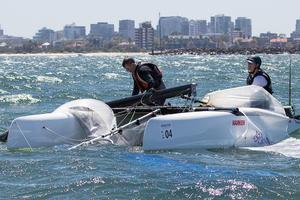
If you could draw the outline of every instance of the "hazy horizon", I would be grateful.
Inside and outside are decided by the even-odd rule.
[[[300,1],[288,0],[281,4],[270,0],[259,1],[259,0],[246,1],[240,0],[229,0],[225,1],[217,0],[204,1],[198,0],[187,0],[183,1],[175,0],[166,0],[162,1],[156,0],[147,1],[129,0],[120,2],[116,0],[105,1],[97,0],[88,0],[77,2],[69,0],[54,0],[50,1],[28,0],[24,1],[12,0],[6,0],[1,4],[0,21],[0,25],[6,35],[20,36],[28,38],[32,38],[39,29],[46,27],[55,30],[62,30],[65,25],[75,23],[81,26],[85,26],[89,34],[90,24],[100,22],[107,22],[115,25],[115,31],[118,31],[118,26],[119,20],[126,19],[130,19],[135,20],[136,26],[140,23],[146,21],[151,21],[154,28],[156,27],[160,12],[161,16],[181,16],[190,19],[203,19],[209,21],[211,16],[220,14],[224,14],[231,17],[233,22],[238,17],[246,17],[252,19],[252,33],[256,36],[260,33],[269,31],[277,33],[283,33],[289,36],[295,29],[296,19],[300,19],[300,14],[298,10],[300,6]]]

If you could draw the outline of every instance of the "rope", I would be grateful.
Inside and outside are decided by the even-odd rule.
[[[189,99],[188,98],[185,102],[184,107],[183,105],[182,113],[186,111],[186,110],[191,111],[192,109],[190,108],[194,108],[193,107],[192,103],[191,105],[188,105],[188,103]]]
[[[133,112],[133,113],[129,121],[130,122],[131,122],[136,112],[137,106],[140,104],[146,106],[148,105],[144,103],[143,104],[143,99],[147,93],[144,93],[143,96],[142,96],[140,101],[132,105],[131,110],[130,108],[129,112],[127,112],[126,116],[118,123],[117,127],[119,127],[126,118]],[[121,116],[120,114],[119,116]],[[116,117],[118,117],[117,115]]]
[[[120,138],[125,144],[129,146],[130,145],[128,141],[127,141],[123,135],[119,135],[122,136]]]
[[[122,124],[124,120],[128,117],[131,112],[131,110],[128,112],[127,113],[123,119],[121,120],[117,126],[117,127],[121,126],[119,125]],[[120,114],[120,116],[121,116],[121,115]]]
[[[129,121],[130,122],[131,122],[136,112],[136,109],[133,109],[133,113]]]
[[[18,128],[25,140],[31,151],[33,151],[33,150],[29,142],[21,129],[17,122],[15,122]]]
[[[252,122],[244,112],[239,109],[239,113],[240,111],[245,117],[248,123],[247,124],[247,128],[246,129],[241,135],[238,139],[239,141],[241,137],[242,139],[248,131],[249,129],[249,124],[250,124],[257,130],[255,131],[259,131],[261,133],[263,132]]]
[[[91,139],[88,141],[83,142],[72,147],[67,150],[71,150],[83,145],[92,144],[100,140],[107,139],[106,137],[114,135],[119,133],[119,131],[123,130],[123,129],[128,127],[141,120],[143,120],[150,116],[155,114],[159,112],[160,110],[161,109],[156,109],[156,110],[141,117],[120,127],[115,130],[113,130],[104,135],[102,135],[98,137]]]
[[[57,133],[49,128],[45,126],[43,126],[43,128],[51,133],[53,133],[55,135],[65,139],[68,140],[77,142],[81,142],[84,140],[80,140],[66,137]],[[73,144],[75,143],[71,143],[71,142],[69,143]],[[66,141],[68,142],[70,141]]]
[[[246,118],[249,123],[255,127],[253,128],[255,128],[261,133],[263,132],[252,122],[244,112],[239,109],[239,110]]]
[[[143,98],[145,97],[147,93],[145,92],[141,98],[139,103],[145,106],[147,106],[147,104],[145,103],[143,103]],[[135,106],[139,105],[138,104],[137,102]]]

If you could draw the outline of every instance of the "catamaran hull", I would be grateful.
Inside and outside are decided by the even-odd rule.
[[[45,114],[35,115],[21,117],[14,119],[9,129],[9,133],[7,143],[7,147],[11,149],[14,148],[25,148],[46,147],[53,146],[59,144],[70,144],[77,143],[83,140],[86,136],[80,125],[77,120],[72,114],[68,113],[49,113]]]
[[[47,147],[62,144],[76,144],[90,138],[97,137],[110,132],[116,125],[116,120],[110,107],[101,101],[92,99],[78,99],[59,106],[54,112],[50,113],[20,117],[15,119],[11,124],[8,131],[7,146],[9,149],[24,148]]]
[[[143,145],[144,150],[182,149],[197,149],[201,148],[205,149],[210,148],[221,148],[255,146],[263,146],[276,143],[288,137],[289,125],[291,121],[288,117],[272,112],[256,108],[239,108],[240,112],[238,114],[227,111],[207,111],[184,113],[155,117],[149,120],[144,132]]]

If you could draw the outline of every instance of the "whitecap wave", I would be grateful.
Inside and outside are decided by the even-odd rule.
[[[295,137],[291,137],[289,138],[284,140],[280,142],[273,145],[261,147],[247,147],[243,149],[246,149],[256,151],[271,152],[278,153],[287,156],[287,157],[300,158],[300,139],[294,138]]]
[[[205,65],[201,66],[197,66],[193,67],[194,70],[199,71],[212,71],[211,67],[210,69],[209,66],[203,66]]]
[[[8,94],[8,92],[4,90],[0,89],[0,94]]]
[[[33,95],[27,94],[15,94],[13,95],[8,95],[0,96],[0,102],[6,103],[17,104],[32,104],[40,102],[40,100],[33,97],[31,96]]]
[[[105,73],[104,76],[109,79],[118,79],[119,75],[115,73]]]
[[[62,80],[56,77],[44,76],[37,76],[37,81],[39,82],[54,83],[61,83],[62,81]]]

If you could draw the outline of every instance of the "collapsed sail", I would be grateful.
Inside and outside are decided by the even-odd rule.
[[[213,92],[206,94],[202,100],[205,103],[209,106],[215,107],[230,108],[242,107],[255,108],[259,108],[267,110],[272,111],[279,114],[286,115],[282,104],[269,93],[264,89],[260,86],[250,85],[251,86],[246,86],[227,89]]]

